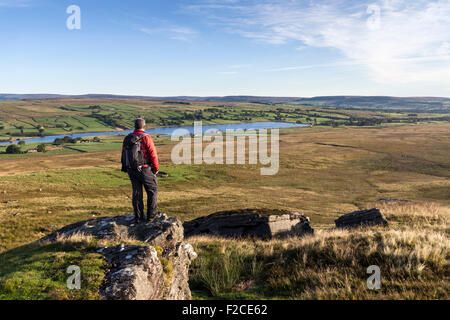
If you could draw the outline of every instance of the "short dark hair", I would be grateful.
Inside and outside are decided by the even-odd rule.
[[[143,129],[145,125],[145,119],[141,118],[137,118],[135,121],[135,129]]]

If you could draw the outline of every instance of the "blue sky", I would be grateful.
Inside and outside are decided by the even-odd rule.
[[[163,96],[180,95],[256,95],[289,96],[348,95],[450,96],[450,0],[380,0],[362,1],[244,0],[124,1],[88,0],[0,0],[0,93],[52,93],[69,94],[102,93]],[[66,26],[69,5],[78,5],[81,11],[81,30],[69,30]]]

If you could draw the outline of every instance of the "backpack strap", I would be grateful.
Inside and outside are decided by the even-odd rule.
[[[148,134],[144,132],[145,133],[140,134],[137,138],[137,140],[133,143],[136,143],[142,139],[144,137],[148,135]],[[129,137],[130,139],[134,137],[133,134],[134,133],[129,133],[131,134],[128,134],[127,138]]]
[[[139,142],[140,143],[143,138],[148,135],[147,133],[143,133],[138,136],[136,141],[134,142],[137,143]]]
[[[139,143],[138,142],[140,143],[142,139],[143,138],[148,135],[148,134],[144,132],[138,136],[138,138],[135,143]],[[146,164],[145,158],[144,160],[144,164]],[[140,171],[140,168],[139,169]]]
[[[148,135],[148,134],[144,132],[145,133],[140,134],[138,137],[138,141],[142,139],[144,137]]]

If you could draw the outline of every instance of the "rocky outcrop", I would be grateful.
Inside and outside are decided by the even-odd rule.
[[[182,243],[177,249],[176,255],[172,258],[173,270],[173,274],[170,282],[169,289],[165,295],[168,300],[185,300],[191,298],[191,293],[188,282],[188,274],[190,261],[194,260],[198,256],[191,245],[187,243]],[[185,262],[189,261],[189,263]]]
[[[300,213],[283,210],[253,209],[246,209],[244,210],[236,210],[219,212],[184,223],[185,237],[196,235],[213,235],[227,237],[254,237],[268,239],[276,237],[297,236],[313,233],[313,230],[310,225],[309,218]]]
[[[91,236],[115,245],[100,247],[97,252],[103,254],[107,263],[104,281],[100,289],[100,294],[104,299],[113,300],[142,300],[165,299],[179,300],[192,298],[188,283],[188,272],[190,263],[197,255],[191,245],[183,242],[183,227],[180,221],[162,214],[150,223],[135,225],[133,215],[100,218],[79,222],[65,227],[56,231],[40,240],[53,242],[60,238],[66,238],[78,235]],[[128,244],[134,242],[140,244]]]
[[[153,300],[163,298],[164,286],[163,268],[159,260],[157,252],[154,247],[150,246],[136,245],[118,245],[110,248],[102,248],[98,251],[105,255],[108,265],[108,269],[103,283],[100,289],[100,294],[104,299],[111,300]]]
[[[344,215],[335,220],[336,228],[349,228],[365,226],[378,225],[387,225],[387,221],[386,219],[379,209],[374,208],[370,209],[358,211],[350,213]]]

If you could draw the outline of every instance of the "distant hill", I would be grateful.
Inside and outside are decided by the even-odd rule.
[[[205,97],[193,96],[173,96],[167,97],[100,94],[70,95],[48,94],[0,94],[0,100],[48,99],[63,98],[106,99],[156,100],[196,101],[244,102],[270,104],[303,104],[326,107],[332,107],[342,109],[377,109],[384,110],[388,109],[417,110],[435,112],[442,112],[446,113],[450,112],[450,98],[440,97],[402,97],[380,96],[321,96],[309,98],[297,97],[281,97],[259,96],[209,96]]]
[[[433,110],[443,110],[450,111],[450,98],[436,97],[401,97],[379,96],[322,96],[324,97],[303,98],[299,99],[297,103],[307,104],[311,104],[315,106],[329,106],[339,108],[350,108],[373,109],[408,109]]]

